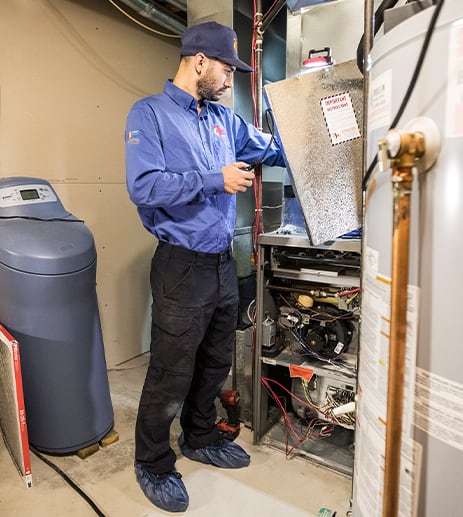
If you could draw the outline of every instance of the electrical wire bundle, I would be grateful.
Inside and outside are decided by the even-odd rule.
[[[355,423],[355,417],[353,412],[336,416],[333,412],[333,410],[355,400],[355,395],[353,391],[351,392],[332,386],[328,386],[325,395],[325,402],[323,405],[319,405],[314,402],[310,394],[309,387],[311,383],[306,380],[301,378],[301,385],[305,396],[310,408],[314,409],[318,412],[329,416],[331,421],[342,426],[354,427]]]
[[[326,413],[316,406],[308,401],[300,398],[275,379],[262,377],[261,382],[276,403],[282,414],[284,420],[286,433],[286,456],[289,457],[298,446],[310,439],[317,438],[325,438],[330,436],[336,426],[342,425],[328,413]],[[298,432],[295,427],[285,406],[285,397],[279,397],[272,387],[274,384],[288,395],[305,407],[316,411],[324,418],[313,418]],[[292,444],[290,446],[290,437],[293,436]]]

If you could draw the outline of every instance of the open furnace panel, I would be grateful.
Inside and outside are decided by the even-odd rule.
[[[316,463],[348,476],[352,474],[355,415],[352,409],[357,387],[358,325],[360,302],[360,240],[335,240],[322,246],[312,247],[306,237],[265,234],[259,237],[259,259],[257,277],[254,397],[254,443],[264,443],[284,450],[288,456],[294,454],[303,456]]]

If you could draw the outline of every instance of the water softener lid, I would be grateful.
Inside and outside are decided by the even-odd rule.
[[[92,234],[85,224],[71,216],[66,220],[59,220],[41,221],[26,219],[12,219],[0,220],[0,263],[17,270],[29,273],[53,275],[72,273],[86,268],[96,260],[96,251]]]

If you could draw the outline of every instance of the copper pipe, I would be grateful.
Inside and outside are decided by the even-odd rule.
[[[262,0],[257,0],[256,5],[256,12],[254,22],[255,46],[255,91],[254,93],[256,101],[256,114],[257,126],[259,130],[263,130],[263,118],[262,114],[263,98],[263,55],[263,37],[262,22],[263,18],[262,9]],[[263,233],[262,206],[262,184],[263,180],[262,175],[262,163],[254,168],[255,175],[256,200],[256,204],[257,210],[255,216],[258,234]],[[258,248],[256,242],[256,252]]]
[[[399,508],[399,489],[402,431],[404,382],[407,326],[407,306],[410,244],[409,246],[410,228],[410,212],[413,177],[413,168],[416,160],[424,155],[424,136],[420,133],[406,133],[400,135],[400,146],[391,163],[392,167],[393,197],[393,229],[392,252],[390,331],[388,379],[386,441],[383,498],[383,517],[397,517]]]
[[[383,517],[394,517],[398,515],[400,466],[403,405],[403,394],[407,321],[407,293],[409,262],[410,204],[411,189],[413,178],[412,169],[407,167],[394,170],[393,175],[393,226],[392,259],[391,311],[387,406],[386,444],[383,501]]]

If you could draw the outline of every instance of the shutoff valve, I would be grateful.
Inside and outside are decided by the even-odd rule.
[[[434,121],[426,117],[418,117],[410,121],[402,130],[394,129],[390,129],[384,138],[378,140],[378,160],[380,171],[384,171],[390,168],[395,169],[410,169],[415,167],[419,173],[427,171],[434,165],[440,151],[440,136],[438,128]]]

